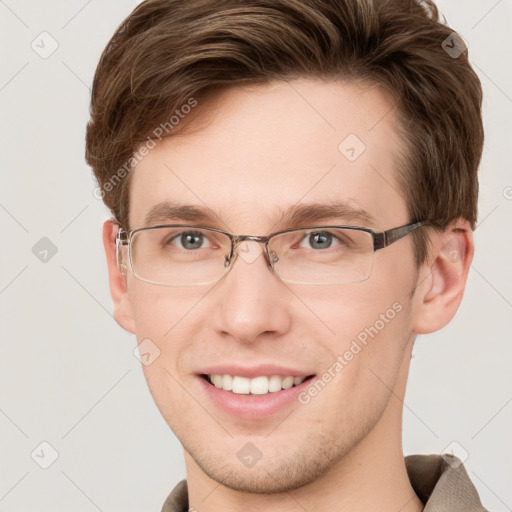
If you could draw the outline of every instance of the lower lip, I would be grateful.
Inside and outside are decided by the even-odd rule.
[[[263,419],[271,416],[294,402],[298,402],[298,395],[310,385],[313,380],[312,378],[306,380],[296,386],[276,392],[270,392],[264,395],[248,394],[237,394],[217,387],[209,383],[205,378],[198,376],[205,391],[211,400],[220,408],[224,411],[241,419],[254,420]]]

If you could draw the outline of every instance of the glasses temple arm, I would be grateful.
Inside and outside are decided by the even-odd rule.
[[[377,250],[386,247],[402,238],[414,230],[422,226],[429,224],[429,221],[420,221],[395,228],[379,233],[374,233],[374,250]]]

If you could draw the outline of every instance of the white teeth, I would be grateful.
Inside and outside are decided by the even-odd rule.
[[[230,391],[232,390],[233,378],[231,375],[223,375],[222,385],[221,387],[225,390]]]
[[[248,378],[236,376],[233,377],[232,386],[232,391],[233,393],[242,394],[249,394],[251,385],[251,380]]]
[[[208,375],[208,379],[218,388],[238,394],[252,394],[263,395],[271,392],[275,392],[290,388],[294,386],[298,385],[304,381],[305,377],[301,377],[287,376],[283,378],[277,375],[273,375],[269,377],[265,376],[259,376],[251,379],[246,377],[216,374],[214,375]]]
[[[292,387],[294,382],[294,377],[292,376],[288,376],[284,378],[282,382],[282,387],[283,389],[287,389]]]
[[[282,388],[281,383],[282,385],[282,380],[280,376],[271,376],[269,380],[268,391],[273,392],[280,391]]]
[[[224,387],[223,386],[223,377],[220,375],[212,375],[211,378],[212,383],[217,387],[220,388]]]
[[[268,383],[268,377],[264,376],[260,376],[262,377],[257,377],[252,379],[250,382],[250,390],[251,394],[265,394],[269,392]]]

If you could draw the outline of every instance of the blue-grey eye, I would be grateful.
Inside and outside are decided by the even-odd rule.
[[[170,242],[171,243],[181,248],[188,250],[201,249],[205,240],[205,235],[200,232],[188,232],[183,232],[174,237]]]
[[[307,238],[308,242],[313,249],[326,249],[332,246],[334,236],[328,232],[314,232],[309,234]]]

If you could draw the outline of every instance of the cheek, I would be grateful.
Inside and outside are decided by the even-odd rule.
[[[325,340],[323,354],[330,354],[323,362],[321,372],[317,377],[315,384],[304,394],[302,403],[309,409],[307,417],[322,424],[314,427],[323,430],[333,429],[342,436],[351,432],[363,432],[372,427],[386,408],[397,382],[404,356],[404,346],[407,340],[407,329],[409,313],[404,306],[395,302],[389,304],[386,299],[382,304],[370,304],[364,309],[345,306],[339,309],[337,316],[332,316],[333,326],[337,333],[328,344]]]
[[[340,400],[346,401],[345,406],[351,409],[360,411],[374,403],[385,400],[390,391],[383,383],[393,388],[403,359],[405,347],[410,340],[411,327],[410,301],[408,294],[410,283],[402,283],[389,278],[389,272],[385,279],[374,275],[367,281],[339,287],[330,287],[318,288],[304,299],[311,311],[315,312],[322,322],[312,319],[306,329],[312,332],[316,326],[323,326],[322,331],[325,335],[316,337],[319,349],[326,357],[323,361],[321,378],[332,391],[326,393],[325,399],[336,402]]]
[[[173,431],[180,423],[178,419],[185,405],[191,415],[195,405],[188,391],[190,375],[186,375],[182,367],[182,360],[196,338],[189,320],[198,313],[201,295],[196,292],[186,291],[156,286],[143,283],[132,288],[131,297],[136,327],[136,334],[142,368],[149,390],[158,409]]]
[[[159,407],[165,402],[171,408],[187,397],[180,392],[179,383],[188,377],[184,373],[182,362],[184,356],[197,341],[198,334],[194,330],[198,316],[202,314],[201,302],[208,290],[162,287],[137,281],[130,290],[130,300],[135,320],[136,337],[143,371],[154,399]]]
[[[411,285],[391,279],[380,279],[374,275],[369,279],[363,282],[346,285],[311,288],[307,293],[296,290],[296,295],[308,306],[309,314],[304,313],[304,319],[309,318],[309,328],[312,329],[314,325],[323,326],[323,330],[326,334],[325,341],[326,345],[337,351],[347,349],[352,340],[357,339],[362,343],[377,336],[384,338],[391,336],[397,330],[403,333],[405,316],[403,313],[410,301],[408,294]]]
[[[209,292],[212,287],[166,287],[145,283],[139,280],[133,279],[128,290],[132,309],[135,320],[137,337],[139,341],[146,337],[153,337],[165,346],[171,339],[180,338],[175,334],[188,323],[192,317],[196,318],[201,312],[201,301]]]

